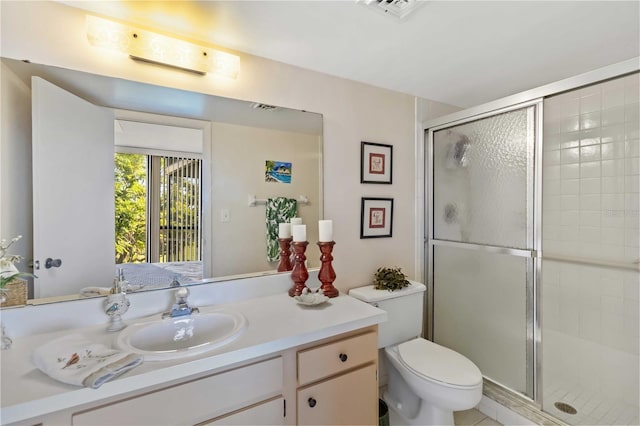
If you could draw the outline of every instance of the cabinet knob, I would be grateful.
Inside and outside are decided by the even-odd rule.
[[[339,357],[342,362],[346,362],[348,358],[347,354],[341,353],[340,352]]]
[[[308,400],[308,406],[312,408],[316,406],[317,402],[313,397],[310,397]]]

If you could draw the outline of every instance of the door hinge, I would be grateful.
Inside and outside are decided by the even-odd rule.
[[[287,399],[283,400],[283,417],[286,418],[286,400]]]

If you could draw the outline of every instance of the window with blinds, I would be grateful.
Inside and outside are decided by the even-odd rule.
[[[157,162],[159,169],[159,218],[158,235],[159,247],[158,262],[201,261],[201,163],[201,159],[161,156],[152,156],[152,171],[154,162]]]
[[[115,157],[116,263],[201,261],[202,159],[186,156],[174,156],[118,152]]]

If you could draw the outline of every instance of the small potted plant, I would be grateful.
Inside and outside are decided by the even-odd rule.
[[[8,241],[4,239],[0,240],[0,303],[4,303],[7,299],[5,292],[6,285],[21,277],[36,277],[35,275],[28,273],[20,273],[15,264],[20,262],[22,260],[22,256],[9,254],[7,252],[10,246],[12,245],[22,238],[20,235]]]
[[[397,267],[393,268],[384,267],[378,268],[374,276],[374,289],[393,291],[401,289],[410,285],[410,282],[406,279],[406,275],[401,270],[401,268]]]

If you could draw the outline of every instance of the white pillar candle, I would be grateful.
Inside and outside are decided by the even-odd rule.
[[[298,217],[294,217],[290,219],[290,223],[292,226],[295,225],[301,225],[302,223],[302,218]]]
[[[306,225],[292,225],[292,229],[293,239],[294,242],[302,242],[306,241]]]
[[[319,242],[329,242],[333,241],[332,220],[319,220]]]
[[[279,238],[290,238],[292,234],[291,233],[291,224],[289,223],[280,223],[279,226],[279,235],[278,233]]]

